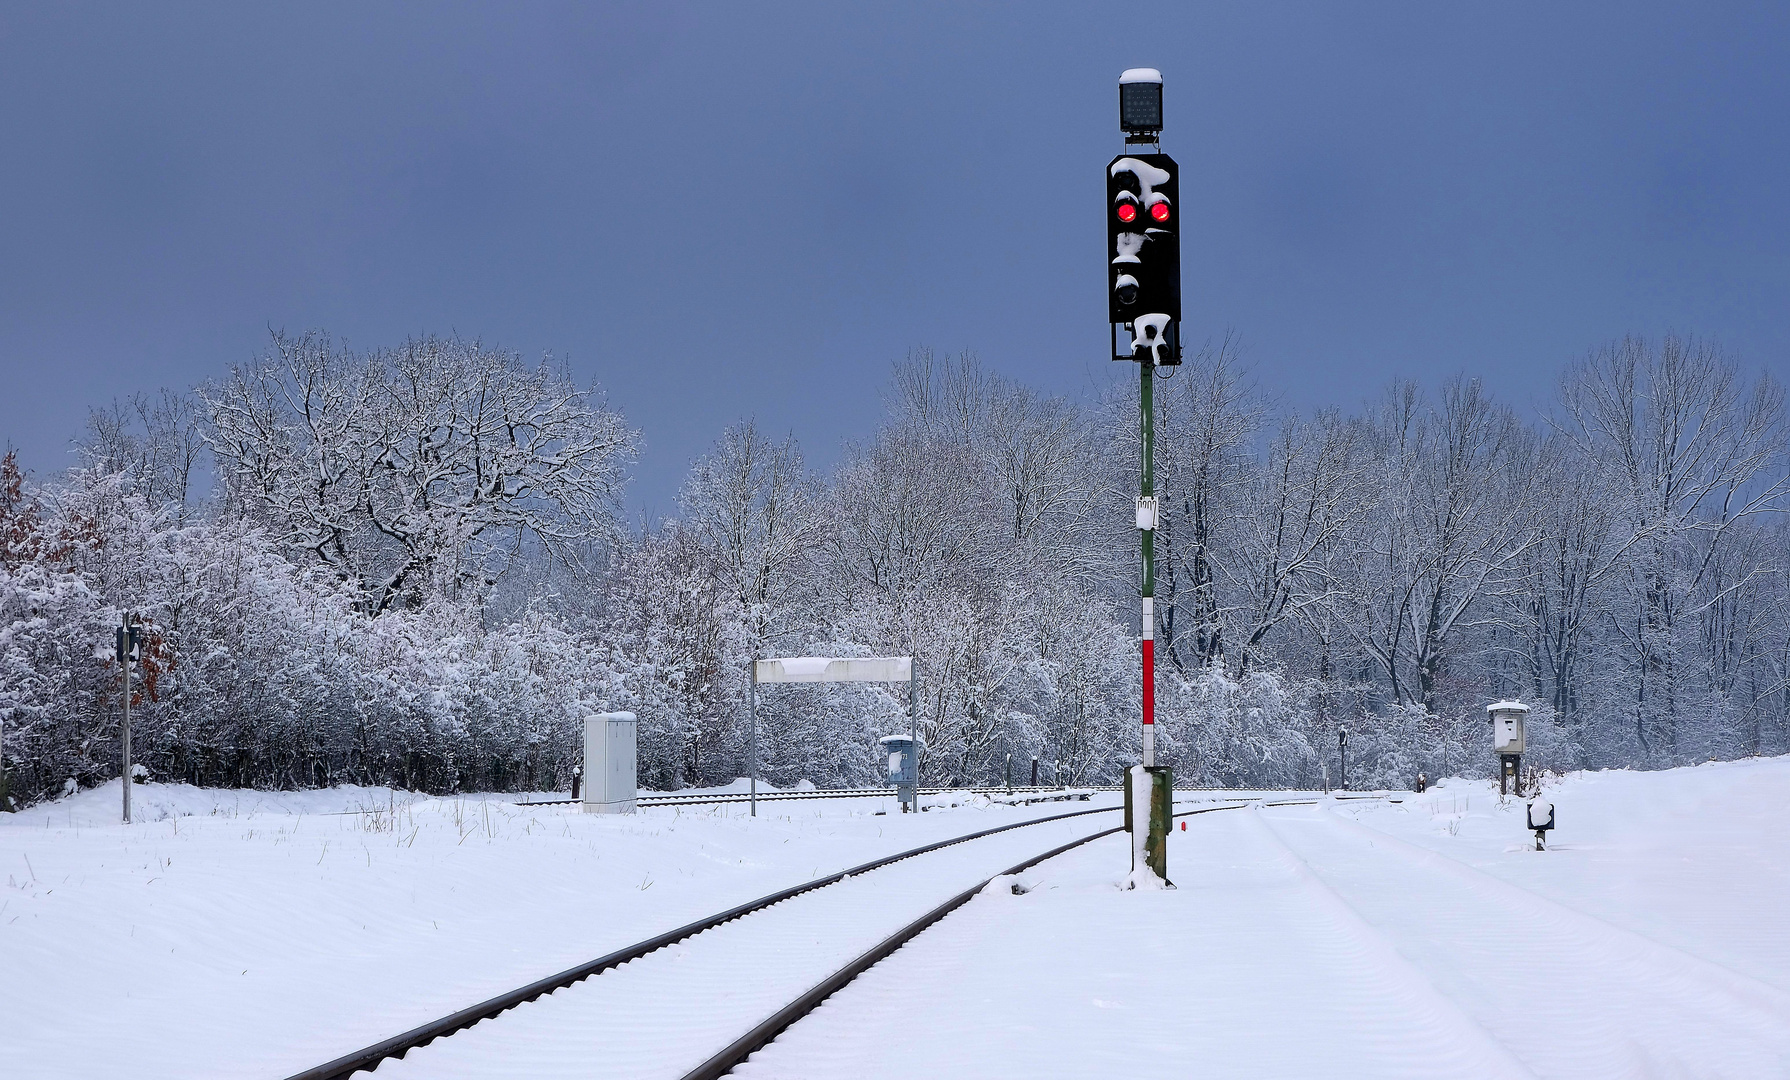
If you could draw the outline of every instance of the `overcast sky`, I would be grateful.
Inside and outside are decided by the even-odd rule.
[[[1157,66],[1166,77],[1164,150],[1182,162],[1184,308],[1192,341],[1237,332],[1263,380],[1296,407],[1358,404],[1392,379],[1469,372],[1524,409],[1542,403],[1560,366],[1624,332],[1710,336],[1746,367],[1790,374],[1790,5],[1612,4],[975,4],[327,5],[0,5],[0,432],[39,477],[62,467],[88,407],[143,389],[193,386],[266,349],[269,328],[323,328],[365,348],[432,331],[568,358],[581,380],[595,379],[646,437],[633,503],[665,514],[689,461],[741,416],[796,434],[818,467],[874,428],[890,364],[916,347],[963,351],[1050,392],[1087,397],[1120,373],[1106,359],[1101,167],[1118,151],[1115,78],[1126,66]]]

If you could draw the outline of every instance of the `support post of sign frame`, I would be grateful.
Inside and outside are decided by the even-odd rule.
[[[750,816],[756,817],[756,783],[758,767],[757,760],[757,659],[749,660],[750,704],[749,733],[749,790]]]
[[[915,810],[917,811],[917,794],[920,784],[919,771],[922,763],[921,748],[917,734],[917,663],[910,661],[908,686],[909,685],[910,736],[913,741],[915,758]]]

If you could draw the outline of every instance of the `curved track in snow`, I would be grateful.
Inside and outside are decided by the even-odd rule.
[[[793,887],[644,941],[304,1072],[290,1080],[337,1080],[363,1070],[386,1076],[676,1076],[760,1021],[766,1011],[798,993],[927,906],[1021,854],[1037,852],[1039,831],[1076,842],[1105,833],[1085,818],[1120,808],[1100,807],[1005,825],[925,845]],[[532,1002],[498,1024],[480,1024]]]
[[[981,892],[995,878],[1011,875],[1121,830],[1084,819],[1116,808],[1100,808],[987,830],[878,861],[710,919],[693,932],[677,931],[623,952],[631,954],[601,968],[602,978],[565,981],[493,1011],[493,1003],[444,1020],[425,1038],[413,1037],[299,1075],[305,1080],[341,1077],[366,1068],[377,1077],[490,1078],[525,1075],[533,1078],[658,1077],[706,1080],[724,1075],[846,985]],[[1177,817],[1245,807],[1246,800],[1182,810]],[[1057,845],[1038,851],[1038,832],[1056,833]],[[1056,825],[1019,836],[1014,829]],[[477,1023],[505,1012],[500,1023]],[[991,873],[1017,855],[1022,861]],[[534,1004],[509,1012],[522,1001]]]

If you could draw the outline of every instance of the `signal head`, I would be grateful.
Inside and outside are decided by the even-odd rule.
[[[1153,136],[1162,130],[1162,76],[1156,68],[1137,68],[1124,71],[1119,78],[1121,127],[1128,136]]]

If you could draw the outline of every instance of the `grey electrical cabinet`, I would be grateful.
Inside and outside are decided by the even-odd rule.
[[[636,809],[637,786],[637,717],[629,711],[586,715],[583,809],[587,813],[633,813]]]

